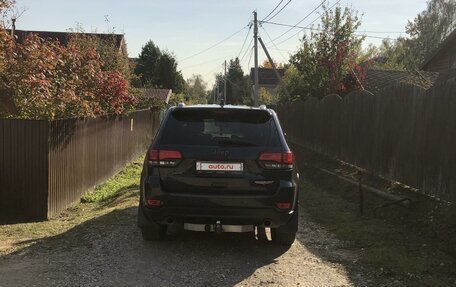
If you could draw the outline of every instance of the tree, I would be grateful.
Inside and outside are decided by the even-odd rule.
[[[270,60],[264,60],[262,64],[261,63],[260,67],[265,68],[273,69],[272,68],[272,66],[270,62],[268,61]],[[277,63],[277,62],[273,60],[274,64],[277,69],[281,69],[285,67],[284,66],[282,63]]]
[[[10,23],[12,13],[14,17],[14,14],[13,7],[15,6],[16,2],[15,0],[0,0],[0,28],[1,28],[5,29]]]
[[[292,101],[300,97],[303,92],[305,93],[307,84],[302,73],[300,73],[296,67],[291,65],[286,68],[285,73],[283,79],[283,84],[279,85],[278,90],[279,97],[279,101],[285,102],[286,101]],[[287,94],[284,89],[288,89],[287,90],[291,98],[288,98]]]
[[[321,98],[331,93],[336,93],[343,94],[351,90],[360,88],[360,84],[365,76],[363,69],[357,65],[361,52],[361,44],[364,38],[353,34],[361,24],[361,21],[354,10],[347,8],[336,7],[333,11],[326,8],[321,18],[321,25],[313,32],[308,36],[304,36],[301,42],[302,44],[297,53],[291,56],[290,62],[291,66],[286,70],[284,82],[289,85],[288,89],[290,93],[297,94],[302,96],[311,95]],[[283,94],[281,94],[282,99],[289,100]]]
[[[230,59],[227,74],[227,93],[226,97],[227,103],[232,104],[250,104],[250,98],[249,77],[244,76],[244,73],[240,64],[239,58],[236,57],[235,59]]]
[[[404,62],[405,66],[409,69],[418,69],[427,57],[436,49],[449,33],[453,31],[456,27],[456,0],[432,0],[428,2],[427,9],[416,16],[412,23],[409,21],[406,27],[406,31],[410,38],[398,40],[401,42],[406,42],[399,45],[405,45],[407,48],[407,57],[405,57]]]
[[[132,108],[136,99],[128,93],[128,83],[121,71],[103,71],[103,62],[95,47],[83,48],[77,43],[71,41],[65,46],[56,41],[45,41],[34,34],[27,36],[23,43],[16,43],[8,33],[2,30],[0,40],[0,54],[4,55],[0,61],[1,65],[0,74],[0,88],[10,94],[17,109],[17,118],[49,119],[71,117],[95,116],[113,113],[119,114]]]
[[[75,45],[77,45],[81,50],[95,49],[100,56],[102,63],[101,69],[104,71],[117,71],[122,73],[125,78],[131,79],[132,75],[129,61],[127,57],[120,53],[116,45],[116,39],[114,34],[111,35],[102,39],[102,38],[92,35],[79,32],[72,33],[70,41]],[[75,31],[82,31],[79,27]]]
[[[183,92],[185,89],[185,81],[181,72],[177,70],[177,62],[173,54],[167,51],[161,51],[158,46],[155,45],[153,41],[148,41],[145,46],[144,45],[137,61],[135,72],[140,78],[143,86],[156,87],[171,89],[179,93]]]
[[[174,92],[180,93],[184,92],[186,84],[181,72],[177,70],[177,62],[174,56],[170,52],[164,51],[159,59],[157,68],[156,72],[158,79],[157,85],[166,88],[173,89]]]
[[[271,94],[270,94],[266,88],[262,87],[261,87],[259,91],[259,104],[262,105],[264,104],[265,105],[271,104],[273,102],[273,98]]]
[[[418,70],[424,62],[439,46],[446,36],[456,28],[456,0],[432,0],[427,3],[427,8],[415,17],[413,22],[409,21],[406,27],[407,37],[400,37],[393,42],[388,40],[384,40],[379,48],[378,53],[381,59],[374,62],[373,66],[377,68],[400,70]]]
[[[207,102],[207,95],[206,88],[207,90],[207,85],[203,80],[201,75],[192,75],[192,77],[187,80],[187,89],[186,93],[193,103],[206,104]]]
[[[375,69],[394,70],[405,70],[406,68],[404,59],[406,58],[407,50],[403,37],[398,40],[393,42],[393,41],[387,39],[383,40],[381,45],[377,48],[376,46],[368,53],[371,59],[373,60],[370,66]]]
[[[158,74],[156,73],[159,61],[162,54],[159,48],[155,45],[153,41],[148,41],[142,48],[142,50],[138,58],[137,63],[135,70],[135,73],[140,76],[141,81],[143,85],[154,85],[159,82]]]

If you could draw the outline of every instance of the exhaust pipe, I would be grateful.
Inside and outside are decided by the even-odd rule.
[[[264,226],[266,227],[270,227],[271,225],[271,220],[268,219],[264,221]]]

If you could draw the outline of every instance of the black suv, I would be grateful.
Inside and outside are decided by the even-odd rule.
[[[291,245],[294,241],[298,225],[298,175],[293,154],[288,147],[275,112],[263,106],[256,108],[241,106],[200,105],[189,106],[181,105],[169,109],[152,145],[147,152],[141,177],[138,216],[138,224],[145,240],[161,239],[165,236],[168,225],[175,223],[183,225],[186,230],[214,232],[252,232],[256,226],[259,230],[270,227],[273,242],[283,245]]]

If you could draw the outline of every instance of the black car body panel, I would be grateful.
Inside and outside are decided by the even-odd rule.
[[[282,153],[291,153],[285,139],[275,112],[269,109],[227,106],[213,106],[176,107],[170,108],[153,143],[150,147],[145,159],[140,188],[141,195],[138,225],[145,226],[150,222],[165,224],[172,222],[212,224],[219,220],[224,224],[242,224],[263,225],[266,220],[271,227],[284,226],[292,216],[297,204],[298,194],[298,175],[295,164],[285,165],[272,164],[259,158],[266,153],[265,157]],[[234,168],[234,170],[204,170],[202,166],[218,168]],[[170,157],[161,160],[161,151]],[[151,157],[152,150],[157,154]]]

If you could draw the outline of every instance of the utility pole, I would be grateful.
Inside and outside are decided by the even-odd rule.
[[[226,76],[227,70],[227,64],[226,59],[224,63],[225,68],[224,83],[224,104],[226,104],[226,100],[227,86],[227,74]]]
[[[254,16],[254,106],[258,106],[259,102],[259,94],[258,96],[259,91],[259,87],[258,68],[258,29],[257,12],[255,11],[253,12]]]
[[[217,92],[216,96],[217,94],[216,100],[218,104],[220,94],[219,85],[219,83],[217,79],[217,90],[216,94]]]

